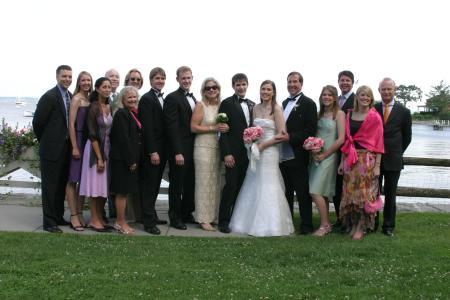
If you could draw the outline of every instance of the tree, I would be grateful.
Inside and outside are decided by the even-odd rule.
[[[422,97],[422,90],[418,87],[414,85],[407,85],[409,86],[403,85],[401,85],[397,87],[396,94],[396,98],[400,101],[405,105],[405,107],[408,102],[414,102],[421,101]]]
[[[448,112],[448,108],[450,104],[450,86],[449,86],[442,81],[436,86],[432,86],[430,93],[426,96],[430,97],[427,101],[426,106],[430,108],[431,110],[436,112],[439,114],[446,113]]]

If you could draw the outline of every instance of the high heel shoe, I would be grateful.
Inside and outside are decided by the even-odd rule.
[[[127,235],[133,235],[134,233],[134,231],[130,230],[128,230],[124,228],[117,223],[114,223],[113,227],[119,232],[117,233],[119,233]]]
[[[84,227],[81,225],[74,226],[72,223],[72,217],[75,217],[75,215],[78,219],[78,214],[71,214],[70,227],[72,229],[77,232],[79,232],[84,231]]]

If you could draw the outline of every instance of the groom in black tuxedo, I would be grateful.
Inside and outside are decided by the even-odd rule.
[[[162,68],[156,67],[151,70],[149,78],[150,80],[151,90],[143,95],[139,102],[139,119],[143,125],[142,141],[144,154],[141,155],[140,170],[140,192],[143,205],[142,210],[142,217],[145,231],[151,234],[159,235],[160,231],[156,224],[166,224],[166,221],[158,219],[155,208],[155,204],[159,193],[161,182],[167,159],[166,154],[166,140],[163,110],[164,104],[164,100],[162,90],[165,86],[166,74]]]
[[[284,180],[286,195],[292,214],[293,212],[293,192],[295,191],[298,200],[301,220],[300,227],[300,234],[307,234],[311,233],[313,229],[312,222],[312,200],[309,193],[309,178],[308,174],[309,156],[309,152],[303,148],[303,143],[308,137],[315,136],[317,129],[317,107],[313,100],[305,96],[301,91],[303,83],[303,76],[298,72],[290,72],[287,78],[287,87],[290,95],[291,96],[282,103],[286,125],[287,134],[282,137],[282,150],[280,168]]]
[[[182,230],[187,230],[185,223],[194,223],[195,221],[192,215],[194,208],[194,197],[195,175],[193,160],[194,135],[191,131],[191,123],[192,113],[195,106],[196,100],[192,93],[189,92],[193,78],[191,68],[184,66],[177,69],[177,80],[179,84],[179,88],[167,96],[165,100],[163,109],[168,141],[169,181],[169,212],[170,226]]]
[[[69,225],[69,223],[63,219],[64,211],[65,189],[68,178],[70,151],[71,151],[69,137],[68,124],[70,103],[72,95],[68,90],[72,82],[72,70],[70,66],[62,65],[57,68],[56,73],[57,85],[48,91],[39,99],[32,123],[34,132],[39,142],[39,149],[42,189],[43,229],[52,233],[61,233],[62,231],[57,225]]]
[[[236,199],[244,180],[249,162],[243,139],[243,133],[246,128],[252,125],[253,121],[253,108],[255,103],[245,97],[248,85],[248,79],[245,74],[239,73],[232,76],[232,86],[235,92],[234,95],[222,101],[219,109],[219,113],[225,113],[228,117],[229,132],[225,133],[221,133],[219,142],[222,157],[226,168],[225,183],[222,194],[219,210],[219,231],[226,233],[230,233],[229,224]]]

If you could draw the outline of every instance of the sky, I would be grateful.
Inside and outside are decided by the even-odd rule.
[[[317,101],[322,87],[328,84],[337,85],[337,74],[346,68],[355,74],[355,86],[368,85],[374,90],[375,98],[379,99],[378,84],[383,77],[392,77],[397,84],[414,84],[422,89],[425,94],[442,80],[450,84],[450,50],[448,32],[450,25],[448,14],[450,6],[447,1],[387,0],[368,1],[346,0],[339,1],[327,0],[270,0],[249,1],[237,0],[190,0],[133,1],[99,0],[95,1],[79,0],[52,1],[48,0],[0,1],[1,19],[0,96],[39,97],[56,83],[55,70],[58,65],[67,64],[73,67],[73,91],[78,73],[84,70],[89,71],[95,80],[111,68],[119,70],[122,85],[127,70],[138,68],[144,75],[143,94],[150,88],[148,74],[152,68],[158,66],[165,69],[167,76],[165,93],[177,89],[176,69],[183,64],[193,69],[194,82],[191,90],[198,96],[202,81],[208,77],[214,77],[222,84],[222,98],[232,95],[231,76],[238,72],[245,72],[249,78],[248,98],[259,101],[259,84],[267,78],[276,82],[278,102],[287,97],[286,76],[291,71],[299,71],[304,77],[303,93]]]

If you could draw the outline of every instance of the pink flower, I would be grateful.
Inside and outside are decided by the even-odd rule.
[[[249,127],[244,130],[243,137],[244,143],[249,144],[257,140],[263,136],[264,132],[264,130],[259,126],[255,126],[257,127]]]
[[[306,150],[314,152],[319,152],[322,148],[324,145],[324,140],[318,137],[309,137],[304,141],[303,148]]]

